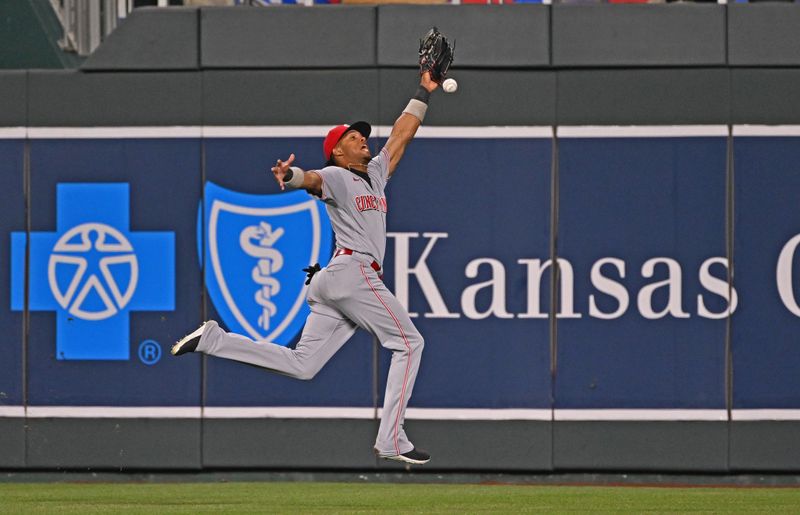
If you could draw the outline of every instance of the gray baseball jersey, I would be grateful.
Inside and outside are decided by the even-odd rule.
[[[347,170],[337,167],[328,167],[317,172],[323,180],[322,199],[326,204],[339,247],[355,251],[351,254],[335,255],[327,267],[313,277],[308,291],[307,300],[311,309],[298,344],[293,349],[262,341],[253,341],[244,336],[226,332],[213,321],[206,324],[196,350],[207,354],[248,363],[299,379],[311,379],[351,336],[359,326],[374,335],[383,346],[392,352],[380,425],[374,448],[380,456],[394,456],[408,452],[414,448],[403,428],[406,409],[417,375],[424,342],[405,309],[383,283],[373,265],[373,260],[382,266],[386,237],[385,225],[387,206],[384,189],[388,176],[389,156],[385,149],[368,164],[369,181]]]
[[[384,192],[388,176],[389,162],[388,152],[384,149],[369,162],[367,169],[368,180],[364,178],[363,174],[351,172],[336,166],[330,166],[316,172],[323,180],[322,195],[321,199],[326,203],[328,213],[336,238],[337,248],[350,249],[370,255],[382,267],[386,243],[386,225],[387,203]]]

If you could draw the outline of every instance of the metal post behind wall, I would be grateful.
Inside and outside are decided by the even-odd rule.
[[[76,21],[77,51],[79,55],[88,55],[95,46],[99,45],[100,33],[99,27],[100,23],[99,12],[99,4],[90,0],[76,0]]]
[[[59,19],[63,29],[63,36],[59,43],[62,49],[67,50],[73,50],[75,46],[74,43],[74,36],[75,16],[73,3],[69,0],[65,0],[61,3],[56,0],[51,0],[51,4]]]
[[[102,40],[116,28],[119,13],[118,0],[64,0],[60,3],[56,0],[50,0],[63,26],[64,35],[60,43],[65,50],[73,51],[82,56],[86,56],[92,53],[100,44]]]
[[[115,29],[119,18],[119,10],[118,12],[119,2],[116,0],[104,0],[102,3],[102,40]]]

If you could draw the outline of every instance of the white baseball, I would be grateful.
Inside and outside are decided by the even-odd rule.
[[[447,93],[451,93],[455,92],[458,88],[458,84],[456,80],[452,78],[448,78],[442,83],[442,87],[445,92]]]

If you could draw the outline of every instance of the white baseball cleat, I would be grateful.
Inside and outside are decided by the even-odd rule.
[[[412,450],[402,454],[391,456],[383,456],[384,459],[403,462],[405,463],[421,465],[430,461],[430,455],[423,451],[418,450],[415,448]]]
[[[173,356],[178,356],[195,351],[205,328],[208,322],[207,321],[202,323],[196,330],[177,341],[173,346],[170,351]]]

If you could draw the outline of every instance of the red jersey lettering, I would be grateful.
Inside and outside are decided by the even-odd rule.
[[[373,195],[359,195],[354,197],[356,209],[360,212],[371,210],[376,210],[385,213],[388,211],[388,206],[385,197],[378,198]]]

